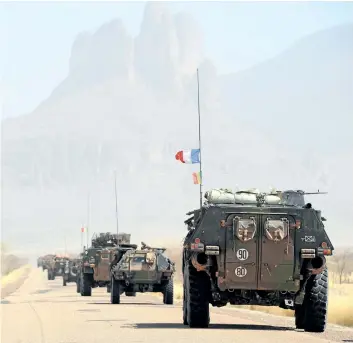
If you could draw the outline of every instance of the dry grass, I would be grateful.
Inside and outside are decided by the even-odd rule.
[[[0,285],[1,289],[2,289],[8,285],[15,282],[25,275],[29,270],[32,267],[29,265],[25,265],[21,267],[14,270],[8,274],[2,277],[1,278]]]

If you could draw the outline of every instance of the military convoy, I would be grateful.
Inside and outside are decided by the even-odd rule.
[[[295,311],[296,328],[312,332],[323,332],[326,324],[328,275],[325,257],[331,255],[334,248],[324,228],[321,211],[313,209],[311,204],[305,202],[305,193],[301,191],[292,191],[261,193],[256,190],[233,192],[222,189],[215,189],[205,193],[206,201],[202,207],[186,214],[190,216],[185,222],[189,231],[184,240],[182,268],[184,289],[183,300],[183,322],[190,327],[208,327],[210,322],[209,305],[221,307],[227,304],[277,306]]]
[[[334,248],[327,234],[323,222],[327,220],[305,198],[308,193],[292,190],[262,193],[255,189],[244,191],[232,192],[226,189],[214,189],[205,193],[205,202],[201,207],[186,214],[190,217],[185,221],[188,231],[184,239],[182,255],[183,293],[183,323],[191,328],[204,328],[209,326],[210,320],[209,306],[222,307],[229,303],[235,305],[249,305],[276,306],[294,311],[296,328],[311,332],[323,332],[326,326],[327,310],[328,274],[325,257],[331,256]],[[84,249],[79,258],[72,261],[68,260],[64,266],[58,256],[48,255],[38,258],[38,266],[48,270],[48,279],[53,280],[56,275],[63,275],[63,283],[76,281],[78,294],[89,297],[94,287],[107,287],[111,304],[120,304],[120,297],[124,292],[126,296],[136,296],[136,292],[162,292],[164,304],[173,304],[173,277],[176,265],[165,255],[166,248],[151,247],[142,242],[139,250],[136,244],[130,244],[130,234],[120,234],[102,233],[93,237],[91,247]]]
[[[138,292],[159,292],[163,294],[163,304],[173,304],[173,274],[175,270],[174,264],[168,257],[164,255],[166,248],[154,248],[149,246],[142,242],[140,250],[135,246],[124,246],[118,249],[114,260],[111,266],[111,287],[110,298],[112,304],[120,304],[120,295],[124,293],[128,296],[133,296]]]

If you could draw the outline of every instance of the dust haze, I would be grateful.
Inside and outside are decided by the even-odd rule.
[[[145,8],[139,34],[133,37],[119,18],[105,23],[95,31],[78,33],[72,45],[67,77],[30,113],[2,120],[2,241],[8,243],[16,254],[25,254],[32,258],[55,251],[79,251],[81,242],[80,227],[89,225],[89,233],[115,231],[114,169],[117,173],[119,231],[132,233],[132,242],[168,242],[168,246],[178,246],[186,230],[184,225],[185,213],[199,206],[199,189],[192,181],[192,172],[197,171],[198,166],[184,165],[175,160],[175,152],[198,147],[198,127],[196,69],[199,68],[204,191],[214,187],[240,188],[257,187],[266,191],[271,187],[312,191],[325,191],[329,194],[313,196],[308,200],[327,217],[326,228],[334,245],[344,245],[351,232],[351,224],[347,219],[353,207],[351,192],[353,188],[353,119],[352,115],[353,101],[353,24],[339,26],[304,37],[273,58],[246,70],[226,75],[218,73],[217,64],[204,54],[202,27],[187,13],[172,14],[164,4],[150,2]]]

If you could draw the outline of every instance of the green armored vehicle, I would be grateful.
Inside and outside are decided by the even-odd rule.
[[[68,284],[66,283],[75,282],[76,284],[77,278],[77,272],[79,260],[78,258],[73,258],[65,257],[64,260],[64,268],[62,276],[63,278],[63,286],[65,286]]]
[[[111,267],[111,304],[120,304],[120,295],[125,292],[125,296],[133,296],[138,292],[161,292],[163,295],[163,304],[173,304],[173,275],[175,271],[175,267],[173,262],[168,257],[164,255],[166,248],[153,248],[148,246],[142,242],[141,249],[126,247],[122,247],[117,253]]]
[[[296,327],[309,332],[323,332],[326,326],[327,308],[328,274],[325,257],[331,255],[334,248],[327,234],[323,223],[326,219],[321,216],[321,211],[314,209],[310,203],[306,203],[304,196],[311,193],[290,190],[281,192],[261,193],[256,190],[235,192],[221,189],[215,189],[205,193],[206,201],[202,207],[187,214],[191,216],[185,222],[189,230],[184,240],[183,255],[183,280],[184,286],[183,309],[183,322],[190,327],[208,327],[210,321],[209,312],[209,305],[221,307],[227,304],[277,306],[295,311]]]
[[[64,255],[58,255],[58,254],[53,257],[49,259],[47,264],[48,276],[48,280],[55,280],[56,275],[57,276],[63,276],[64,272],[65,263],[65,259],[68,258]]]
[[[107,287],[107,291],[110,292],[110,264],[113,258],[114,252],[119,244],[125,243],[129,243],[131,235],[125,233],[115,234],[109,233],[100,233],[99,235],[95,234],[92,239],[92,245],[84,251],[79,275],[80,279],[80,292],[82,296],[91,296],[92,288],[101,287]]]
[[[48,254],[44,256],[43,256],[41,260],[41,266],[43,271],[47,270],[49,265],[50,265],[50,263],[55,256],[54,254]]]

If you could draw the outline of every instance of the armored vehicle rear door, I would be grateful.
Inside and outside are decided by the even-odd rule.
[[[257,282],[258,282],[256,265],[258,256],[257,257],[258,243],[258,230],[256,218],[254,215],[235,214],[230,214],[227,220],[227,227],[225,241],[226,247],[225,262],[226,270],[225,281],[227,288],[240,289],[253,289],[257,288]]]
[[[94,276],[95,280],[100,281],[109,281],[110,279],[110,267],[109,269],[110,263],[110,250],[106,249],[108,250],[103,250],[98,253]]]
[[[227,288],[242,289],[250,289],[269,290],[284,289],[291,290],[294,286],[292,278],[294,269],[294,232],[295,222],[294,218],[285,214],[272,213],[266,214],[252,214],[236,213],[229,216],[227,221],[228,227],[225,238],[226,250],[225,259],[226,271],[225,280]]]
[[[261,227],[261,237],[259,249],[258,287],[260,289],[287,290],[297,290],[293,278],[295,263],[294,249],[295,235],[295,217],[285,214],[270,214],[266,215],[261,215],[260,219]]]

